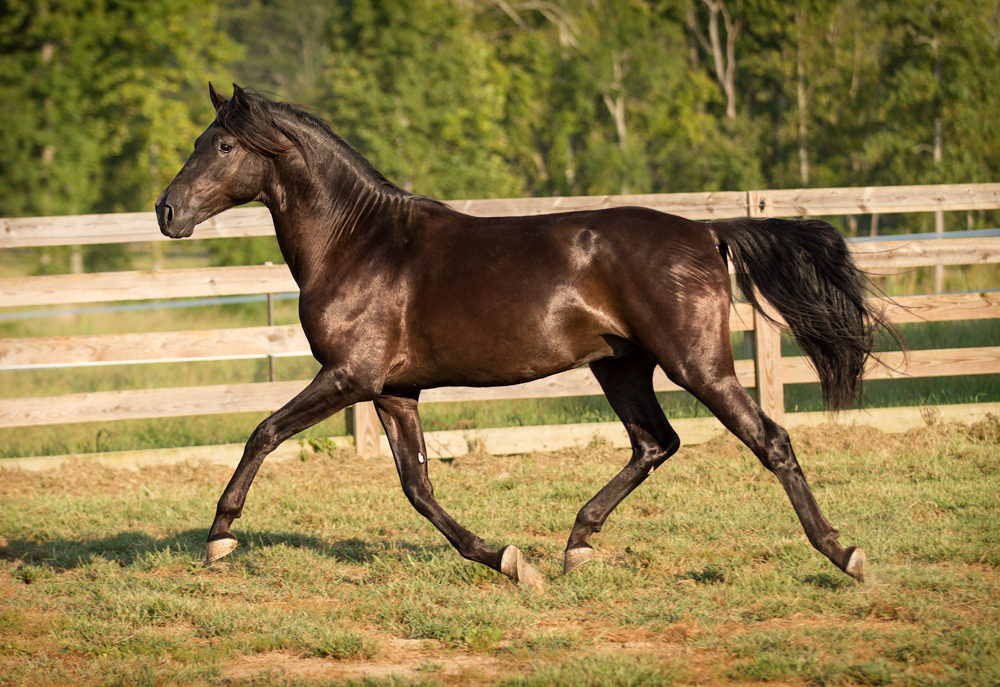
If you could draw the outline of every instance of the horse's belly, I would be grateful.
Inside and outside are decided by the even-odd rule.
[[[496,336],[470,347],[467,341],[457,346],[455,341],[442,341],[430,351],[415,356],[386,381],[387,385],[401,385],[423,388],[454,386],[486,387],[511,385],[528,382],[581,366],[598,359],[616,355],[616,349],[612,344],[613,337],[592,336],[572,341],[557,341],[541,338],[530,341],[524,339]]]

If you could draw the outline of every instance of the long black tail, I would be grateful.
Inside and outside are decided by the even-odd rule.
[[[871,289],[868,279],[856,265],[845,242],[835,227],[821,220],[791,220],[772,218],[740,218],[712,222],[712,228],[720,242],[720,249],[731,256],[735,269],[737,284],[754,308],[762,312],[754,286],[784,319],[803,352],[810,358],[819,375],[826,407],[833,410],[845,409],[861,398],[862,378],[867,360],[873,356],[877,332],[890,336],[903,348],[902,340],[892,325],[865,300]]]

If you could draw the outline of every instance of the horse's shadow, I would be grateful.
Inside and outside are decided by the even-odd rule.
[[[101,537],[35,539],[31,538],[12,538],[0,547],[0,560],[48,569],[54,572],[61,572],[82,568],[99,559],[114,563],[123,568],[155,563],[158,556],[167,555],[198,560],[204,555],[207,531],[203,529],[190,529],[157,537],[141,531],[124,531]],[[301,533],[255,531],[242,535],[240,548],[230,557],[236,561],[251,552],[284,547],[296,549],[308,549],[339,563],[361,565],[369,563],[379,557],[401,554],[419,560],[428,560],[437,556],[448,547],[418,545],[403,541],[382,539],[369,541],[357,538],[329,541]]]

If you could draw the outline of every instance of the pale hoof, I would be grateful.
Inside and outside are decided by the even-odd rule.
[[[501,572],[523,588],[532,591],[542,591],[544,587],[544,580],[542,576],[534,567],[527,563],[519,549],[514,546],[507,546],[503,552],[501,563]]]
[[[232,552],[237,546],[237,539],[232,536],[209,541],[207,545],[207,553],[205,562],[205,566],[208,566]]]
[[[593,559],[594,555],[594,549],[588,546],[571,549],[566,550],[564,562],[564,575],[568,573]]]
[[[846,573],[858,581],[863,583],[865,579],[865,570],[866,556],[862,549],[855,548],[849,560],[845,569]]]

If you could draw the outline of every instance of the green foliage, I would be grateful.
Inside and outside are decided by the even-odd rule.
[[[517,196],[523,192],[519,181],[506,167],[504,153],[506,135],[501,125],[506,81],[489,44],[473,31],[471,14],[450,0],[420,0],[404,3],[387,0],[354,0],[340,3],[330,25],[332,50],[326,75],[329,94],[319,103],[330,115],[335,128],[366,153],[384,174],[405,188],[427,195],[449,198]]]
[[[211,77],[225,87],[231,79],[312,107],[402,187],[443,198],[729,190],[760,188],[981,182],[996,179],[1000,157],[1000,124],[992,114],[1000,105],[1000,20],[996,0],[906,0],[902,2],[725,0],[728,21],[716,14],[718,49],[712,43],[710,6],[703,2],[615,0],[546,3],[358,0],[242,0],[143,2],[78,0],[38,3],[8,0],[0,14],[0,213],[15,215],[146,209],[183,160],[194,137],[212,118],[203,85]],[[216,261],[274,259],[275,249],[248,244]],[[881,226],[891,232],[915,228],[890,219]],[[732,95],[726,93],[724,73],[732,69]]]
[[[235,44],[216,28],[216,6],[195,0],[140,2],[73,0],[42,2],[8,0],[0,13],[0,214],[8,216],[68,214],[150,209],[160,188],[176,173],[211,110],[204,95],[207,78],[240,53]]]

